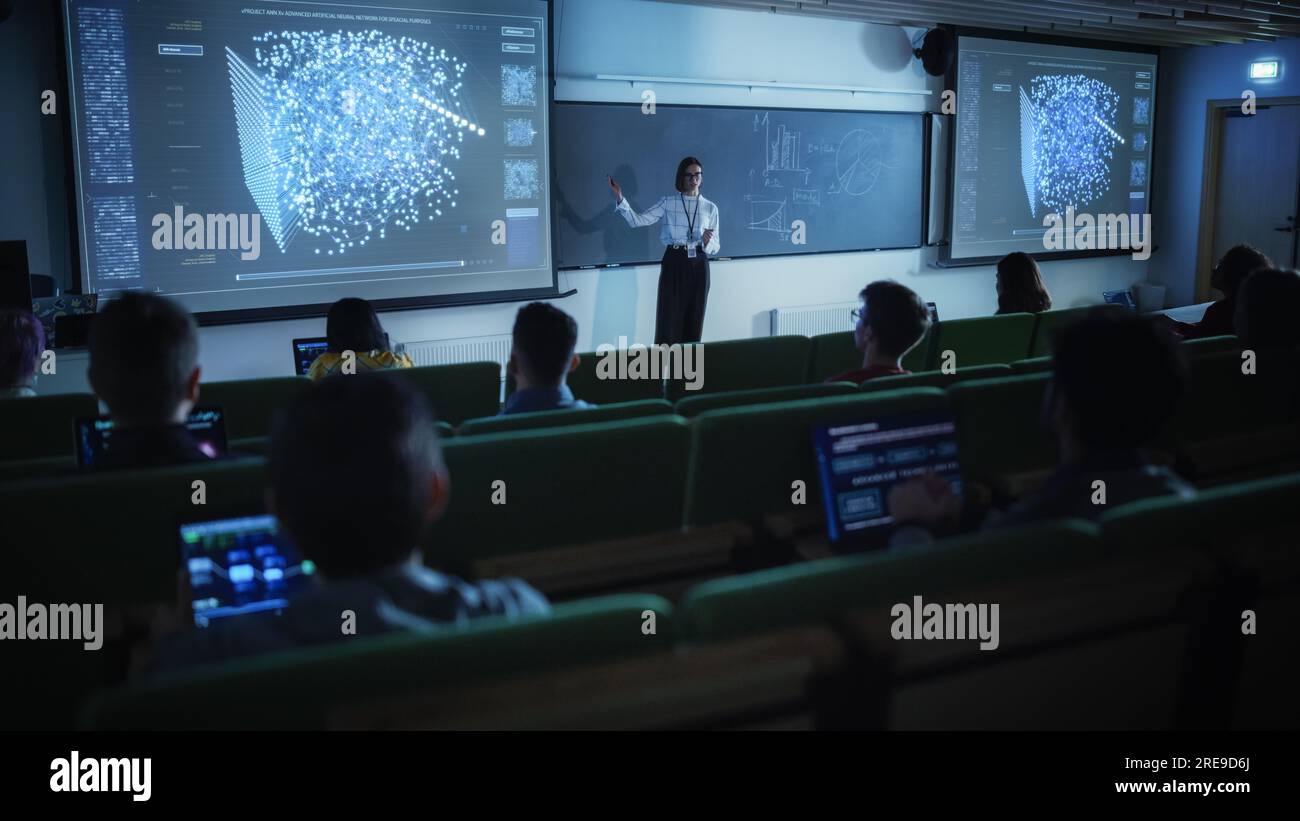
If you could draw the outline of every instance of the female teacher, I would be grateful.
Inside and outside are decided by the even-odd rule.
[[[718,232],[719,214],[717,205],[699,195],[702,178],[702,165],[696,157],[686,157],[679,164],[676,176],[676,195],[663,197],[646,211],[637,213],[623,196],[619,184],[611,177],[606,177],[616,199],[616,209],[632,227],[647,226],[664,219],[660,237],[666,248],[662,260],[658,291],[655,344],[695,343],[700,341],[710,281],[708,255],[717,253],[720,247]]]

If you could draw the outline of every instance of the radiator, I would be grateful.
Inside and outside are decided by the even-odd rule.
[[[804,335],[808,336],[853,330],[854,324],[850,312],[859,305],[855,302],[819,305],[774,308],[770,311],[771,327],[771,335]]]
[[[501,367],[503,374],[511,352],[511,334],[500,334],[496,335],[410,342],[405,343],[405,352],[411,356],[416,366],[426,366],[456,364],[485,361],[498,363]]]

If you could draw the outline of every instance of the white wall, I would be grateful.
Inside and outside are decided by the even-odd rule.
[[[791,15],[689,6],[645,0],[555,0],[556,99],[640,102],[641,88],[593,79],[596,73],[839,84],[906,90],[931,89],[932,95],[860,94],[724,87],[662,85],[655,88],[659,103],[922,111],[937,110],[942,80],[925,76],[910,55],[909,32],[899,28]],[[990,315],[995,308],[992,267],[936,270],[934,249],[724,261],[714,264],[704,340],[746,338],[767,333],[766,312],[775,307],[851,301],[867,281],[888,277],[900,280],[937,305],[943,318]],[[580,329],[579,350],[591,350],[622,335],[639,342],[652,342],[658,266],[560,273],[561,290],[578,289],[575,296],[555,302],[576,318]],[[288,374],[292,371],[289,343],[293,337],[323,335],[324,319],[203,328],[201,361],[208,380]],[[414,341],[507,333],[518,305],[502,304],[390,313],[382,318],[394,341]],[[1101,290],[1125,288],[1145,278],[1147,265],[1124,257],[1047,263],[1043,272],[1058,308],[1099,302]]]

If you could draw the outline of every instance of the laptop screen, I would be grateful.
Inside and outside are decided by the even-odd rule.
[[[295,370],[297,375],[306,375],[315,359],[328,350],[328,343],[326,338],[293,339]]]
[[[1130,291],[1127,290],[1103,291],[1103,298],[1105,303],[1121,305],[1132,309],[1136,309],[1136,305]]]
[[[114,426],[113,420],[106,416],[86,418],[80,418],[75,421],[76,450],[79,467],[85,470],[94,470],[101,465],[110,447]],[[192,409],[185,426],[200,449],[210,457],[215,458],[225,454],[228,447],[223,411],[219,407],[209,406]]]
[[[900,414],[862,423],[814,427],[815,445],[829,536],[831,543],[884,541],[893,522],[887,507],[888,494],[893,487],[929,470],[951,481],[955,492],[960,493],[961,487],[954,422],[949,412],[937,411],[929,414]]]
[[[182,524],[179,529],[183,565],[188,573],[194,622],[197,627],[207,627],[215,620],[248,613],[283,610],[294,596],[311,587],[315,566],[311,561],[302,559],[297,550],[279,533],[274,516],[263,515]]]

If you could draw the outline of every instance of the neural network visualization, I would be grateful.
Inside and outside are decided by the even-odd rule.
[[[465,140],[486,136],[462,95],[462,79],[468,65],[429,43],[372,30],[327,32],[282,31],[255,36],[251,62],[227,47],[226,53],[246,185],[282,253],[300,230],[324,241],[314,252],[335,255],[386,237],[389,227],[410,230],[414,225],[441,217],[445,208],[455,208],[458,192],[454,168]]]
[[[1072,205],[1079,208],[1105,195],[1109,188],[1114,144],[1124,142],[1114,127],[1119,105],[1119,94],[1104,82],[1081,74],[1041,75],[1033,77],[1028,91],[1020,87],[1021,172],[1030,210],[1035,219],[1040,213],[1059,212]]]

